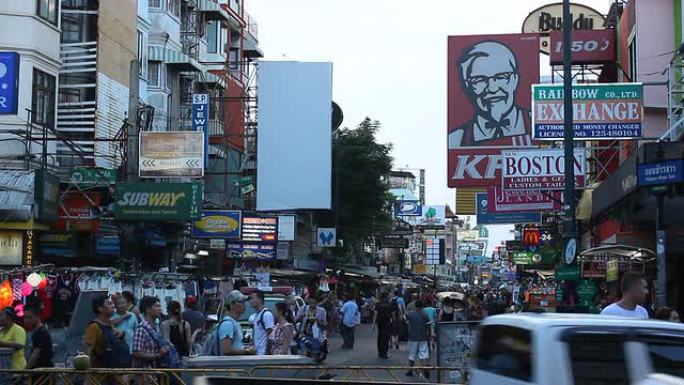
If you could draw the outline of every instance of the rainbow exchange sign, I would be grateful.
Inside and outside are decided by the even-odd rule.
[[[643,103],[643,85],[639,83],[611,83],[607,84],[573,84],[573,112],[574,134],[576,140],[617,139],[633,139],[641,137],[642,133]],[[558,140],[563,138],[564,108],[563,102],[564,94],[562,85],[550,84],[533,85],[532,117],[533,137],[538,140]]]

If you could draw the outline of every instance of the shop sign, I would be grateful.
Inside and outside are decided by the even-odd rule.
[[[427,265],[423,264],[415,264],[413,268],[415,274],[426,274],[427,272]]]
[[[228,242],[226,246],[228,256],[235,259],[254,260],[271,260],[276,258],[277,250],[277,244],[273,243],[247,242],[238,241],[236,242]]]
[[[204,133],[200,131],[184,131],[156,132],[142,131],[140,137],[139,174],[140,178],[201,178],[204,173]]]
[[[115,169],[94,168],[77,167],[69,169],[69,182],[83,187],[102,186],[108,186],[116,183],[117,179],[117,173]]]
[[[417,222],[417,226],[423,227],[434,228],[441,228],[445,225],[446,213],[446,206],[440,205],[428,205],[422,207],[422,215],[418,218]]]
[[[210,249],[217,250],[225,250],[226,248],[226,240],[224,239],[210,239],[209,246]]]
[[[289,260],[290,256],[290,243],[288,242],[278,242],[277,247],[277,259],[280,260]]]
[[[502,181],[504,190],[516,190],[520,191],[531,190],[535,191],[546,190],[563,190],[565,186],[565,158],[563,149],[536,149],[528,150],[502,151],[503,162]],[[576,187],[581,188],[585,186],[587,168],[585,149],[575,149],[573,161]]]
[[[555,277],[557,281],[577,281],[580,277],[580,273],[579,266],[565,265],[561,265],[556,268],[555,273]]]
[[[477,255],[467,255],[466,258],[466,262],[470,264],[482,265],[483,264],[487,262],[487,258],[485,256]]]
[[[282,215],[278,217],[278,241],[294,241],[296,236],[296,215]]]
[[[23,233],[18,231],[8,231],[6,232],[0,232],[0,266],[18,266],[22,265],[23,259],[24,240]]]
[[[594,282],[590,280],[581,280],[576,289],[577,294],[581,299],[588,300],[592,300],[597,290],[596,286]]]
[[[209,160],[209,136],[208,125],[210,116],[209,113],[209,94],[192,94],[192,100],[191,123],[192,130],[203,133],[203,142],[205,158],[204,162],[208,164]]]
[[[616,62],[616,34],[615,29],[606,29],[604,30],[591,30],[573,31],[571,39],[572,64],[596,64],[612,62]],[[561,31],[555,31],[551,33],[550,52],[550,65],[561,65],[563,62],[563,35]]]
[[[616,259],[610,259],[606,264],[606,281],[609,282],[617,281],[619,277],[619,267],[618,260]]]
[[[116,189],[116,202],[113,216],[120,220],[147,221],[183,221],[201,218],[201,212],[200,208],[203,188],[201,183],[119,183]]]
[[[121,246],[120,237],[116,235],[101,235],[96,237],[96,253],[101,256],[110,256],[119,257],[120,253]]]
[[[38,245],[41,255],[46,256],[71,257],[77,257],[77,240],[74,233],[62,232],[50,232],[41,234],[38,238]]]
[[[33,266],[34,240],[34,235],[32,229],[28,229],[25,233],[25,249],[26,251],[25,256],[25,260],[24,264],[27,266]]]
[[[409,239],[405,238],[402,236],[395,236],[388,234],[382,235],[377,236],[375,240],[377,247],[381,248],[396,249],[409,248]]]
[[[99,192],[82,192],[70,193],[63,197],[59,207],[60,220],[56,222],[53,228],[54,230],[65,231],[96,232],[99,228],[101,223],[100,219],[94,219],[101,202],[101,197]]]
[[[447,58],[447,99],[448,186],[456,188],[471,187],[485,187],[499,184],[501,176],[501,149],[528,148],[537,146],[531,139],[532,130],[528,117],[531,104],[531,85],[539,80],[539,36],[535,34],[503,34],[493,35],[449,36]],[[497,97],[493,97],[488,85],[496,89]]]
[[[265,217],[243,216],[242,221],[242,240],[246,242],[257,242],[274,243],[278,241],[278,217]]]
[[[545,192],[537,190],[516,191],[514,190],[504,190],[499,187],[491,186],[487,190],[487,194],[488,212],[492,213],[515,212],[554,211],[560,211],[562,207],[561,202],[562,197],[560,192]]]
[[[651,163],[639,164],[637,170],[638,186],[664,185],[684,182],[684,159],[677,159],[675,160],[667,160],[655,163]]]
[[[235,239],[239,239],[241,235],[241,220],[242,212],[239,210],[208,210],[202,212],[201,218],[197,221],[193,222],[192,229],[192,237],[197,238],[212,238]]]
[[[0,72],[0,115],[16,115],[18,111],[18,93],[19,81],[20,55],[16,52],[0,52],[0,68],[3,68]]]
[[[529,265],[535,263],[534,259],[535,255],[531,252],[527,251],[517,251],[512,253],[512,260],[515,265]],[[537,255],[537,260],[539,261],[541,260],[541,256]]]
[[[643,85],[639,83],[612,83],[608,84],[574,84],[572,89],[574,140],[594,140],[633,139],[641,137],[642,131],[643,107]],[[534,138],[540,140],[558,140],[564,137],[564,93],[562,85],[552,84],[533,85],[532,116],[532,123],[534,130]]]
[[[416,200],[400,200],[395,203],[395,216],[422,216],[422,207],[420,201]]]
[[[539,51],[549,55],[549,36],[552,31],[561,31],[563,26],[563,4],[559,2],[557,3],[549,4],[536,9],[529,14],[523,22],[522,31],[526,33],[537,33],[541,35]],[[572,30],[599,30],[604,28],[605,18],[601,13],[585,5],[570,3],[571,22]]]
[[[35,171],[35,182],[34,199],[38,206],[38,214],[37,219],[45,221],[54,221],[58,219],[59,185],[59,178],[55,175],[43,169],[39,169]]]
[[[487,193],[478,193],[477,196],[478,207],[477,216],[477,223],[481,225],[490,224],[506,224],[529,223],[541,223],[542,219],[541,212],[514,212],[492,213],[488,212],[488,202]]]

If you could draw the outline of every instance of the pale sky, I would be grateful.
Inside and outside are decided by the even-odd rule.
[[[247,10],[259,25],[259,42],[267,60],[328,61],[333,63],[333,98],[341,107],[345,115],[344,126],[355,127],[366,115],[383,123],[379,138],[381,142],[392,142],[396,168],[426,168],[426,192],[428,204],[448,204],[454,208],[454,191],[447,188],[446,125],[447,35],[519,33],[526,16],[537,7],[558,1],[551,0],[246,0]],[[587,5],[605,14],[613,0],[579,0],[573,2]],[[510,227],[492,225],[492,238],[502,239]],[[542,74],[550,72],[542,66]]]

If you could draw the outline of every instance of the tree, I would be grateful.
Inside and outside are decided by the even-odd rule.
[[[391,144],[381,144],[376,141],[376,135],[381,123],[366,117],[355,129],[344,128],[337,131],[333,144],[333,175],[334,211],[325,221],[337,223],[338,239],[345,240],[344,249],[334,251],[338,255],[361,257],[363,253],[363,246],[375,232],[390,230],[392,225],[392,210],[393,198],[389,192],[388,178],[392,167]]]

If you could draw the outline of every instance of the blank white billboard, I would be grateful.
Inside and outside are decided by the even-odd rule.
[[[257,146],[257,211],[270,211],[302,209],[331,209],[332,138],[331,127],[332,99],[332,64],[307,62],[260,62],[258,69],[258,108],[259,114]]]

